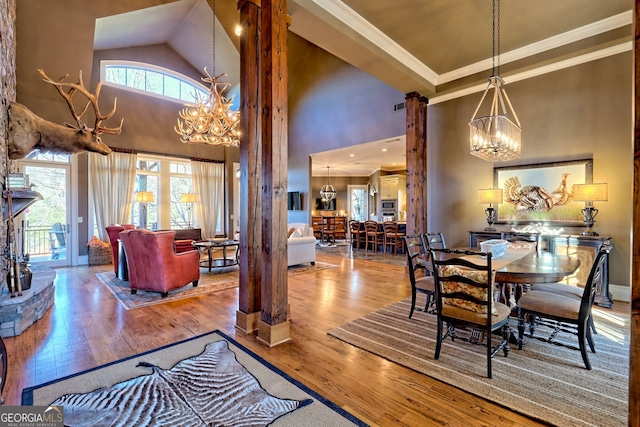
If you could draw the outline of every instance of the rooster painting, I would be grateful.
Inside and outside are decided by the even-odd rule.
[[[538,212],[544,212],[548,211],[552,208],[554,203],[552,194],[543,187],[532,185],[522,186],[518,177],[511,177],[504,182],[504,190],[505,194],[504,198],[506,202],[513,204],[517,213]]]

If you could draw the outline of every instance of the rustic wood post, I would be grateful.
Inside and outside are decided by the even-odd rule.
[[[270,346],[276,345],[290,340],[290,322],[288,318],[287,232],[287,213],[288,143],[287,139],[288,125],[287,117],[288,111],[287,34],[290,19],[286,12],[286,0],[262,0],[260,11],[260,89],[262,113],[261,124],[262,146],[262,243],[261,266],[261,317],[258,329],[258,341]]]
[[[239,303],[239,308],[236,314],[236,326],[239,330],[249,333],[257,330],[261,307],[261,279],[260,262],[262,247],[262,202],[261,183],[262,143],[260,129],[260,92],[258,67],[260,54],[259,41],[259,22],[260,0],[241,0],[238,4],[242,29],[240,41],[240,56],[241,60],[240,75],[241,80],[240,105],[241,118],[240,123],[241,132],[240,143],[240,168],[241,172],[240,185],[240,210]]]
[[[640,8],[636,0],[634,7],[634,71],[635,75],[633,92],[635,108],[634,127],[634,173],[633,196],[633,244],[631,296],[630,347],[629,396],[629,418],[628,425],[632,427],[640,427],[640,99],[639,95],[640,87]]]
[[[406,230],[407,235],[427,232],[427,130],[427,108],[428,100],[417,93],[413,92],[406,95],[406,156],[407,180],[406,197],[407,201]]]

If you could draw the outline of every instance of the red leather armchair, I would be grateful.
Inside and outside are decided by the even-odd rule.
[[[143,229],[121,231],[119,235],[124,247],[127,259],[130,286],[132,295],[136,293],[138,289],[161,292],[163,297],[168,296],[168,291],[182,287],[190,282],[196,287],[200,278],[199,259],[199,254],[196,250],[175,254],[174,249],[174,241],[175,231],[162,231],[154,232]]]
[[[119,233],[122,231],[135,228],[134,224],[112,224],[106,227],[106,228],[112,248],[113,257],[114,273],[118,276],[119,259],[118,254],[118,245]]]

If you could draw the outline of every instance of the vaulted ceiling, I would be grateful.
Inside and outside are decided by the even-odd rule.
[[[288,12],[291,17],[290,31],[404,93],[417,92],[428,98],[431,104],[484,90],[492,69],[492,0],[288,0]],[[502,0],[500,7],[501,26],[500,30],[501,76],[508,83],[612,55],[632,49],[632,18],[633,0],[538,0],[534,1]],[[240,19],[236,0],[145,0],[139,4],[156,4],[152,7],[105,15],[96,22],[95,50],[147,44],[168,43],[198,70],[210,65],[215,46],[216,68],[229,74],[229,81],[237,84],[239,77],[238,37],[233,33]],[[214,45],[213,41],[211,8],[214,3],[218,22]],[[401,141],[377,141],[374,151]],[[362,167],[368,168],[381,160],[371,158]],[[317,170],[317,175],[326,174],[326,168]],[[338,152],[334,155],[344,159],[345,152]],[[331,162],[329,152],[322,161]]]

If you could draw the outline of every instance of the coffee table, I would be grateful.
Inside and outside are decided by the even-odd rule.
[[[239,241],[231,239],[222,238],[220,239],[210,239],[194,243],[194,247],[201,252],[207,254],[207,258],[200,261],[200,267],[207,267],[209,274],[213,268],[222,268],[237,265],[238,263],[239,245]],[[222,249],[222,257],[214,258],[213,250]],[[227,252],[228,248],[236,248],[233,257],[228,257]]]

